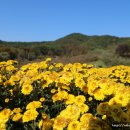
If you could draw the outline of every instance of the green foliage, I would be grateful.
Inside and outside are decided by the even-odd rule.
[[[0,52],[0,61],[4,61],[9,60],[10,57],[8,52]]]
[[[86,58],[86,63],[87,62],[91,62],[102,61],[105,65],[109,66],[114,65],[117,63],[121,63],[125,60],[124,64],[126,65],[130,65],[127,61],[122,58],[120,58],[120,62],[117,61],[117,56],[126,56],[126,49],[124,50],[122,55],[118,52],[122,52],[122,47],[119,46],[126,45],[130,48],[130,38],[121,38],[113,36],[106,35],[100,36],[88,36],[83,34],[77,33],[73,33],[64,37],[54,41],[38,42],[10,42],[0,41],[0,59],[1,61],[5,60],[10,59],[21,61],[27,61],[39,59],[42,59],[48,56],[55,57],[59,56],[59,59],[62,59],[62,57],[73,57],[73,62],[75,59],[75,61],[84,62]],[[81,57],[81,55],[84,56],[80,59],[82,60],[76,59],[76,55],[77,56]],[[85,57],[85,59],[82,61],[83,57]],[[129,54],[129,50],[128,52],[127,54]],[[116,57],[115,59],[112,57]],[[129,60],[128,57],[127,60]]]
[[[117,48],[116,49],[116,53],[121,56],[124,57],[130,57],[130,46],[127,44],[119,44]]]

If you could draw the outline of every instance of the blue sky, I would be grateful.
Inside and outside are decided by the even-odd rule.
[[[74,32],[82,33],[88,35],[103,35],[107,34],[122,37],[130,37],[130,0],[0,0],[0,39],[7,41],[46,41],[55,40],[59,38]]]

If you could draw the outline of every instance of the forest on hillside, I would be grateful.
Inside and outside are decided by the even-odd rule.
[[[19,61],[22,64],[33,61],[46,59],[44,58],[49,57],[55,58],[54,59],[54,61],[62,62],[66,63],[77,62],[93,63],[97,66],[104,66],[102,67],[109,66],[122,64],[126,65],[130,65],[130,38],[121,38],[113,36],[106,35],[100,36],[90,36],[78,33],[73,33],[71,34],[61,38],[54,41],[33,42],[8,42],[0,40],[0,61],[6,61],[10,59]]]

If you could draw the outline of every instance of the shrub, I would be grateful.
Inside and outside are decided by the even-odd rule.
[[[118,47],[116,49],[116,53],[121,56],[126,57],[130,57],[130,46],[126,44],[122,44],[118,45]]]
[[[0,52],[0,61],[4,61],[9,60],[10,56],[8,52]]]

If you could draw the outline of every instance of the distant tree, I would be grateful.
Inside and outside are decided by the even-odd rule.
[[[23,48],[24,52],[25,58],[29,60],[29,55],[30,57],[29,53],[30,55],[29,51],[30,53],[30,48],[26,47]]]
[[[31,51],[30,50],[28,60],[33,60],[37,58],[35,54],[35,52]]]
[[[50,49],[50,48],[44,45],[39,48],[39,49],[42,54],[43,55],[47,55]]]
[[[12,48],[8,51],[8,52],[10,56],[10,59],[14,60],[15,59],[18,57],[18,51]]]
[[[125,57],[129,57],[130,55],[130,46],[127,44],[122,44],[118,45],[118,47],[116,49],[116,53],[121,56]]]
[[[0,52],[0,61],[5,61],[10,59],[10,54],[9,56],[8,52]]]
[[[86,54],[88,51],[88,47],[86,45],[82,44],[65,44],[61,46],[62,51],[60,52],[64,55],[67,55],[74,56],[82,54]]]

